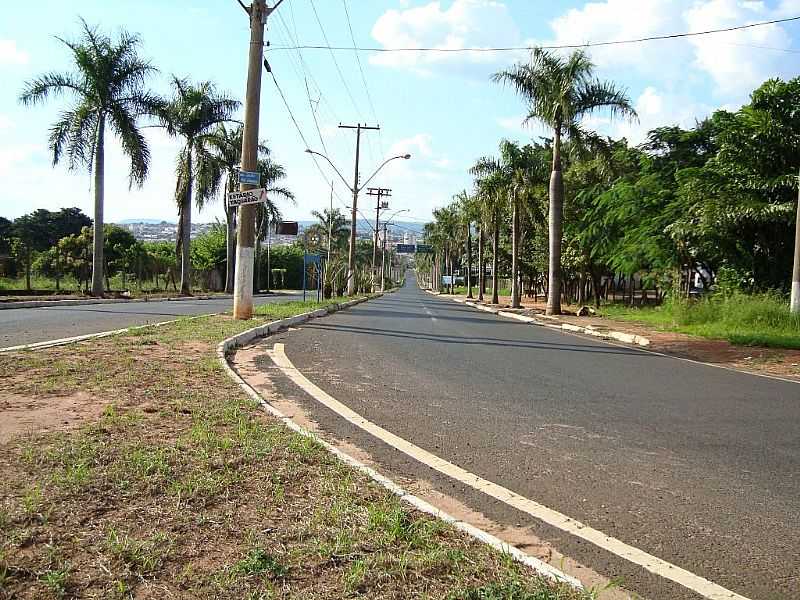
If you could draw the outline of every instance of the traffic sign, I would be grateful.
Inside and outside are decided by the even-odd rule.
[[[256,204],[266,201],[266,189],[262,188],[257,189],[237,192],[228,193],[228,205],[231,207],[235,207],[248,204]]]
[[[416,253],[425,254],[434,254],[433,249],[430,245],[422,244],[417,244],[416,249]]]
[[[415,246],[412,244],[397,244],[396,249],[397,254],[415,254]]]
[[[239,171],[239,184],[256,185],[260,185],[260,173],[258,172]]]

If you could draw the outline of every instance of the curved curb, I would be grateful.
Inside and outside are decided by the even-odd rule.
[[[484,305],[471,301],[453,297],[443,296],[429,290],[424,290],[429,294],[462,304],[503,317],[517,320],[531,324],[568,332],[584,334],[605,339],[611,339],[628,344],[646,347],[651,344],[650,339],[642,336],[616,331],[602,331],[589,327],[585,327],[559,322],[557,318],[549,317],[542,317],[556,322],[548,323],[537,318],[506,311],[502,309]]]
[[[228,360],[228,353],[247,344],[260,337],[264,337],[291,326],[342,310],[381,296],[379,295],[335,305],[331,307],[272,322],[249,330],[225,340],[217,346],[217,357],[226,373],[250,398],[256,402],[267,412],[284,423],[287,428],[303,436],[314,440],[339,459],[348,465],[365,474],[415,509],[444,521],[456,529],[493,548],[512,557],[516,561],[530,568],[540,575],[554,581],[568,584],[578,589],[584,589],[581,582],[550,565],[526,553],[479,528],[460,520],[437,508],[419,497],[409,493],[390,479],[322,439],[298,424],[270,404],[232,368]]]

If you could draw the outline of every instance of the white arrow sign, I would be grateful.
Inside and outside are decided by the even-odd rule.
[[[262,188],[237,192],[228,193],[228,205],[231,207],[235,207],[248,204],[253,204],[265,202],[267,198],[267,194],[266,189]]]

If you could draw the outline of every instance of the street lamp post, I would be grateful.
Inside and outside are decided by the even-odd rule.
[[[338,175],[344,184],[351,192],[353,196],[351,231],[348,260],[347,291],[347,295],[351,296],[355,295],[355,261],[356,227],[357,203],[358,195],[372,180],[385,165],[394,160],[401,159],[407,160],[411,158],[411,154],[400,155],[388,158],[377,168],[363,184],[359,186],[357,175],[354,180],[352,187],[329,158],[323,154],[306,148],[306,153],[318,156],[326,160]]]

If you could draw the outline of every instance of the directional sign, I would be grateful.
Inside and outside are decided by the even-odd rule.
[[[260,173],[258,172],[239,171],[239,184],[260,185]]]
[[[411,254],[415,253],[415,245],[411,244],[397,244],[396,249],[397,254]]]
[[[254,204],[264,202],[266,199],[266,189],[261,188],[259,189],[229,193],[228,196],[228,205],[231,207],[235,207],[248,204]]]
[[[433,254],[433,249],[430,245],[422,244],[417,244],[416,248],[416,252],[422,254]]]

